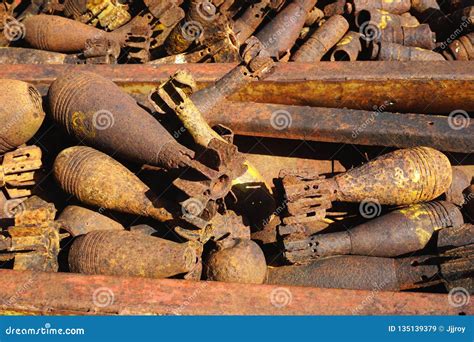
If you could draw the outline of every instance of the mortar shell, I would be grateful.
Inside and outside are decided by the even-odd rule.
[[[21,81],[5,79],[0,79],[0,140],[0,154],[13,150],[31,139],[39,129],[43,122],[45,115],[42,105],[42,99],[40,94],[36,88],[32,85]]]

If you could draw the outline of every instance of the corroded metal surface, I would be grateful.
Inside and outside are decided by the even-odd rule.
[[[76,236],[86,234],[92,231],[105,230],[124,230],[124,227],[119,223],[95,211],[82,207],[70,205],[62,211],[58,218],[62,228],[68,231],[71,236]]]
[[[146,235],[139,232],[117,231],[94,231],[76,238],[73,243],[68,257],[70,270],[75,273],[102,275],[131,276],[153,278],[164,278],[190,272],[199,268],[199,271],[194,275],[196,280],[200,280],[200,261],[202,246],[196,242],[177,243],[163,239]]]
[[[336,15],[331,17],[320,27],[316,30],[291,58],[292,61],[299,62],[308,63],[320,61],[325,54],[345,35],[349,28],[349,24],[343,16]]]
[[[436,276],[439,271],[438,266],[429,261],[430,257],[414,257],[399,259],[360,256],[335,256],[321,259],[305,265],[295,266],[269,267],[266,283],[283,285],[317,287],[393,291],[417,288],[426,286],[424,279],[428,280]]]
[[[387,101],[393,102],[390,110],[417,113],[449,113],[460,108],[467,111],[474,111],[473,83],[474,79],[474,67],[472,63],[461,61],[457,63],[443,62],[404,62],[398,63],[376,62],[355,62],[348,64],[343,62],[303,64],[295,63],[282,63],[277,66],[275,72],[263,81],[253,83],[233,96],[232,100],[294,105],[316,106],[337,108],[342,107],[371,110],[376,106],[380,106]],[[32,83],[45,94],[49,85],[64,72],[75,73],[86,70],[96,73],[114,81],[127,92],[143,99],[160,83],[164,82],[183,67],[179,65],[164,65],[156,67],[147,65],[100,66],[65,66],[11,65],[0,68],[0,78],[14,78]],[[230,64],[190,64],[185,67],[190,71],[200,88],[215,82],[236,65]],[[433,102],[429,106],[419,98],[430,98]]]
[[[369,256],[392,257],[398,256],[423,249],[428,244],[434,233],[440,230],[460,227],[464,222],[461,212],[456,205],[448,202],[431,202],[415,205],[394,211],[385,215],[376,218],[349,230],[341,232],[325,234],[318,234],[302,240],[292,238],[291,235],[284,240],[285,256],[290,262],[300,263],[326,256],[352,254]]]
[[[456,131],[451,128],[446,117],[433,115],[389,113],[385,111],[391,109],[391,104],[386,103],[372,111],[352,110],[347,109],[281,105],[243,102],[225,102],[222,106],[213,112],[205,112],[205,117],[211,126],[221,124],[231,128],[236,134],[243,135],[287,139],[291,139],[368,145],[402,147],[426,146],[445,151],[468,153],[474,152],[474,125],[472,118],[465,129]],[[287,118],[291,120],[291,125],[282,130],[276,129],[272,126],[274,113],[288,113]],[[242,112],[246,115],[235,115]]]
[[[0,129],[0,154],[10,151],[24,144],[36,134],[43,122],[45,115],[43,109],[41,96],[37,89],[31,84],[19,81],[17,78],[11,79],[0,79],[0,120],[1,124]]]
[[[95,206],[134,214],[152,217],[160,221],[172,220],[172,216],[157,199],[156,195],[151,194],[150,189],[143,183],[130,171],[121,164],[105,154],[91,148],[78,146],[69,148],[61,152],[56,159],[54,165],[54,173],[57,180],[65,192],[74,195],[84,203]]]
[[[223,248],[210,254],[209,258],[205,262],[205,266],[208,280],[236,283],[246,283],[261,284],[264,282],[266,273],[266,265],[265,256],[260,248],[254,241],[248,240],[236,240],[234,244]]]
[[[399,293],[378,291],[376,297],[377,305],[366,305],[362,304],[374,291],[285,287],[291,293],[292,299],[288,306],[280,307],[273,306],[271,300],[272,294],[280,285],[271,286],[267,285],[236,284],[215,282],[196,282],[168,279],[158,280],[138,278],[120,278],[105,276],[87,276],[73,274],[53,273],[19,272],[8,270],[0,270],[1,295],[0,308],[2,312],[17,312],[37,314],[152,314],[212,315],[233,314],[276,315],[327,315],[332,314],[343,315],[352,312],[356,314],[396,314],[457,315],[462,312],[466,314],[474,314],[472,306],[467,305],[460,308],[450,306],[445,295],[420,293]],[[109,289],[115,295],[111,305],[99,307],[94,304],[93,292],[104,287]],[[18,292],[19,284],[33,284],[21,290],[21,296],[15,296]],[[194,293],[196,295],[184,305],[185,300]]]

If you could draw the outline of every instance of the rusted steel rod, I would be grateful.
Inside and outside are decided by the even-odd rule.
[[[265,285],[249,285],[213,282],[197,282],[169,279],[157,280],[138,278],[124,278],[105,276],[90,276],[62,273],[23,272],[8,270],[0,270],[0,285],[2,289],[0,296],[0,314],[16,314],[20,313],[39,314],[93,314],[108,315],[127,314],[234,315],[342,315],[351,312],[362,315],[372,314],[443,315],[474,314],[474,306],[454,307],[449,305],[446,294],[411,293],[311,288],[305,287],[284,287]],[[371,303],[367,305],[367,298],[374,298],[376,305]]]
[[[463,129],[453,129],[450,125],[450,121],[446,116],[418,114],[405,114],[384,112],[385,104],[373,111],[353,110],[346,109],[280,105],[242,102],[227,102],[222,107],[211,113],[205,113],[205,117],[211,125],[222,124],[232,129],[236,134],[243,135],[290,139],[353,144],[401,147],[427,146],[444,151],[466,153],[474,153],[474,119],[466,119]]]
[[[467,61],[452,63],[443,61],[435,62],[373,62],[326,62],[306,64],[290,63],[282,63],[277,66],[274,74],[262,81],[254,83],[232,97],[233,100],[340,108],[344,107],[370,110],[388,101],[392,102],[391,111],[419,113],[449,113],[454,110],[462,109],[466,111],[474,111],[474,64]],[[200,87],[208,86],[230,71],[234,64],[188,64],[184,65],[92,65],[82,66],[60,65],[12,65],[0,67],[0,78],[13,78],[31,82],[45,92],[48,85],[59,75],[67,70],[71,73],[85,70],[98,73],[116,82],[128,92],[143,98],[160,83],[165,81],[179,70],[186,69],[192,73]]]

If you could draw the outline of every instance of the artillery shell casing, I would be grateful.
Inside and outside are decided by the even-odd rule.
[[[208,280],[239,283],[248,283],[261,284],[264,282],[266,273],[266,263],[264,254],[258,245],[253,240],[240,240],[232,247],[223,249],[215,252],[210,255],[206,263],[207,273]]]
[[[463,60],[465,61],[470,60],[474,60],[474,31],[453,41],[447,47],[445,46],[443,47],[447,50],[443,51],[443,56],[448,60]]]
[[[383,61],[444,61],[445,59],[442,55],[438,53],[433,51],[420,48],[385,42],[381,42],[379,51],[378,56],[378,60]]]
[[[112,32],[106,32],[88,25],[69,19],[53,15],[46,15],[42,14],[28,17],[23,21],[25,28],[25,39],[32,47],[43,50],[66,53],[71,52],[81,52],[85,47],[86,41],[93,38],[103,38],[115,41],[121,46],[125,43],[127,36],[126,31],[120,30]]]
[[[119,223],[103,215],[98,212],[82,207],[71,205],[64,209],[58,218],[63,228],[69,232],[73,237],[86,234],[92,231],[111,230],[124,230],[124,227]]]
[[[316,30],[292,57],[292,61],[299,62],[308,62],[306,63],[320,61],[325,54],[338,42],[339,42],[349,29],[349,24],[343,16],[335,15],[328,19],[320,28]]]
[[[361,37],[361,33],[353,31],[349,31],[337,44],[334,50],[331,55],[330,60],[333,61],[356,61],[359,55],[362,50]]]
[[[309,12],[315,5],[318,0],[294,0],[276,15],[274,19],[267,24],[263,29],[258,32],[257,37],[265,47],[271,57],[279,58],[288,52],[293,47],[301,32]]]
[[[359,167],[354,168],[327,181],[333,182],[334,196],[337,200],[344,202],[362,202],[372,198],[377,200],[380,204],[395,205],[407,205],[434,200],[448,189],[452,181],[452,171],[450,162],[444,154],[434,149],[427,147],[414,147],[416,148],[402,149],[386,154]]]
[[[432,10],[440,10],[437,0],[411,0],[412,5],[412,9],[419,13],[424,13],[425,11]]]
[[[357,13],[355,19],[356,26],[359,28],[364,29],[364,25],[370,24],[375,26],[381,31],[382,31],[390,27],[411,26],[417,26],[418,24],[415,17],[415,23],[412,16],[399,15],[387,12],[387,11],[376,9],[369,9],[367,10],[362,10]]]
[[[16,80],[0,79],[0,154],[13,150],[31,139],[39,129],[43,122],[45,115],[42,105],[42,99],[40,94],[34,86],[28,83]]]
[[[376,218],[347,231],[335,233],[316,235],[311,238],[311,242],[314,246],[315,254],[322,257],[332,255],[349,254],[385,257],[393,257],[423,249],[430,240],[434,232],[450,227],[458,227],[464,223],[462,214],[456,205],[448,202],[432,202],[414,205],[407,208],[396,210],[380,217]]]
[[[312,26],[317,23],[323,19],[325,15],[323,11],[317,7],[315,7],[308,13],[304,26],[307,27]]]
[[[380,40],[387,42],[392,43],[400,44],[406,46],[417,47],[429,50],[433,50],[436,46],[436,35],[431,30],[428,24],[423,24],[415,27],[397,26],[391,26],[385,30],[381,30],[381,36]]]
[[[130,171],[121,164],[105,154],[91,148],[83,146],[77,146],[63,150],[56,158],[53,169],[57,181],[66,193],[73,195],[85,204],[137,215],[149,216],[161,221],[172,220],[172,215],[163,208],[156,208],[150,199],[155,197],[147,186]]]
[[[155,237],[148,236],[139,232],[117,231],[94,231],[76,238],[71,247],[68,258],[70,270],[75,273],[98,275],[127,276],[154,278],[165,278],[188,272],[194,268],[199,256],[189,243],[177,243]]]
[[[362,10],[373,9],[383,10],[393,14],[402,14],[409,11],[411,7],[411,0],[389,0],[391,1],[383,0],[352,0],[353,9],[355,13],[356,13]]]
[[[52,83],[48,94],[51,113],[55,121],[65,128],[68,133],[84,143],[95,147],[111,154],[116,154],[127,160],[138,163],[165,167],[171,169],[186,166],[187,161],[195,155],[192,151],[177,143],[169,132],[151,115],[139,106],[131,96],[125,93],[113,82],[94,73],[82,72],[63,74]]]
[[[411,266],[413,261],[417,261],[417,258],[398,259],[361,256],[335,256],[321,259],[306,265],[296,266],[268,267],[266,284],[297,286],[370,290],[397,291],[416,287],[416,283],[420,282],[423,276],[429,279],[439,271],[436,265]]]
[[[263,0],[256,2],[252,3],[245,11],[242,16],[237,19],[234,24],[234,30],[238,43],[241,45],[252,35],[265,18],[265,16],[267,9],[270,4],[271,0]]]
[[[336,1],[331,3],[325,6],[323,10],[325,17],[331,17],[335,15],[342,15],[350,13],[352,13],[353,9],[352,4],[346,0],[338,0]]]

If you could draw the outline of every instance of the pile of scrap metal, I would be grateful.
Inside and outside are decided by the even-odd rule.
[[[293,90],[282,81],[262,82],[275,76],[274,70],[298,62],[373,60],[434,61],[449,59],[470,60],[472,54],[472,1],[451,1],[441,9],[435,1],[322,1],[310,0],[276,1],[71,1],[4,2],[0,8],[4,32],[0,57],[2,63],[46,64],[51,63],[153,63],[234,62],[220,79],[204,88],[193,73],[181,69],[157,85],[139,101],[107,77],[87,71],[113,67],[118,75],[123,66],[53,66],[63,72],[50,84],[40,77],[27,76],[35,85],[20,80],[0,79],[0,244],[2,267],[18,270],[79,273],[88,275],[218,281],[233,283],[289,285],[347,289],[441,292],[460,287],[474,294],[474,169],[471,155],[473,151],[472,97],[462,95],[466,107],[445,116],[391,113],[393,103],[389,101],[372,112],[357,109],[305,107],[274,97],[231,102],[232,96],[254,84],[269,84],[283,94]],[[240,149],[239,134],[280,138],[273,148],[284,150],[283,139],[368,145],[377,149],[376,158],[355,159],[339,145],[324,160],[341,164],[329,174],[313,167],[317,156],[301,159],[294,156],[283,168],[275,155],[258,162]],[[429,108],[429,99],[408,102],[406,108]],[[438,108],[439,112],[462,104],[446,96],[448,107]],[[472,94],[472,74],[458,84],[467,84]],[[276,177],[269,177],[268,168],[282,169]],[[304,77],[296,82],[305,86],[309,81]],[[337,68],[348,63],[327,62]],[[12,66],[12,71],[20,72],[22,66]],[[393,84],[405,86],[400,77]],[[355,82],[347,87],[365,88]],[[374,123],[382,125],[376,135]],[[367,66],[386,62],[367,62]]]
[[[436,0],[344,0],[330,1],[304,0],[140,0],[51,0],[31,1],[3,0],[0,6],[0,48],[0,63],[8,64],[21,63],[55,64],[74,63],[150,63],[154,64],[210,62],[235,62],[239,60],[239,49],[252,34],[258,37],[267,48],[271,56],[281,61],[312,62],[323,60],[340,61],[369,60],[425,61],[444,60],[470,60],[474,58],[472,33],[474,10],[472,1],[444,1],[441,7]]]

